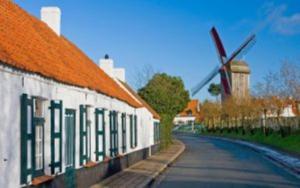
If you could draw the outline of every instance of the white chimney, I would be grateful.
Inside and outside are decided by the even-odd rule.
[[[125,69],[123,68],[114,68],[114,61],[112,59],[111,60],[107,54],[106,54],[104,58],[99,60],[99,67],[107,74],[111,77],[115,79],[122,80],[120,81],[124,82],[126,81],[125,76]]]
[[[123,82],[126,82],[125,77],[125,69],[123,68],[115,68],[114,71],[114,77]]]
[[[41,10],[41,20],[47,24],[58,36],[60,36],[61,20],[61,12],[59,8],[57,7],[42,7]]]

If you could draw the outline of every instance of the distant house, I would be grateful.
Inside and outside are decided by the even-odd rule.
[[[0,0],[0,117],[0,187],[11,188],[30,186],[51,187],[87,187],[120,170],[148,156],[157,149],[159,118],[158,114],[143,101],[132,93],[129,86],[117,81],[112,75],[122,75],[118,78],[125,82],[125,70],[117,70],[112,74],[107,74],[78,48],[60,33],[60,9],[55,7],[46,7],[41,10],[41,21],[29,14],[11,1],[5,0]]]
[[[199,101],[196,99],[192,99],[194,100],[189,101],[186,108],[181,112],[174,118],[173,123],[176,125],[182,125],[195,124],[195,122],[199,122],[201,120],[200,105]]]
[[[300,106],[300,102],[291,98],[287,99],[284,99],[282,103],[283,105],[280,113],[280,117],[295,117],[299,115]],[[271,109],[268,109],[266,114],[268,118],[269,117],[277,117],[276,107],[273,111],[271,107]]]

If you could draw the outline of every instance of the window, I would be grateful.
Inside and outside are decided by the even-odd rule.
[[[75,126],[76,128],[75,119],[75,110],[67,109],[66,108],[65,115],[65,130],[64,132],[66,140],[65,145],[65,164],[67,168],[70,167],[75,167]]]
[[[103,161],[104,160],[105,154],[105,119],[104,117],[105,113],[104,109],[97,109],[95,110],[96,128],[96,150],[95,152],[96,156],[96,160],[99,161],[100,159],[101,156]]]
[[[111,111],[110,114],[110,156],[113,157],[117,156],[118,154],[118,113],[115,111]]]
[[[30,98],[26,93],[21,96],[21,180],[20,178],[21,184],[25,184],[33,178],[44,174],[44,121],[45,123],[44,117],[44,113],[45,109],[44,102],[41,98],[34,97]]]
[[[160,126],[159,128],[159,122],[154,122],[154,143],[158,143],[160,139],[159,130]]]

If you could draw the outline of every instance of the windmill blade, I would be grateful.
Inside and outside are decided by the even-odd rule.
[[[224,86],[225,92],[225,93],[230,95],[231,93],[231,84],[229,78],[228,70],[227,69],[225,65],[224,67],[223,65],[226,79],[226,85],[224,85],[225,87]]]
[[[194,87],[193,87],[191,91],[193,97],[196,94],[208,83],[219,73],[220,67],[221,66],[216,66],[210,74],[204,79]]]
[[[213,40],[218,54],[220,62],[223,64],[224,64],[224,59],[228,58],[227,57],[226,52],[223,45],[218,33],[215,27],[213,27],[210,32],[211,36]]]
[[[243,56],[245,56],[251,48],[255,45],[256,41],[255,37],[244,49],[245,50],[243,50],[233,59],[238,59],[238,60],[243,58]]]
[[[237,50],[232,53],[232,54],[227,60],[225,64],[225,65],[230,62],[238,56],[238,55],[242,54],[244,55],[247,51],[249,45],[250,47],[254,45],[253,43],[255,43],[255,36],[254,34],[250,36],[246,39],[246,40]]]

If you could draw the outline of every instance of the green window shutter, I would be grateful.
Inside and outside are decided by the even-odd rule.
[[[134,119],[134,147],[137,147],[138,134],[137,131],[137,117],[135,114]]]
[[[134,136],[133,121],[133,115],[130,115],[130,147],[133,148],[134,148],[134,142],[133,137],[134,139],[133,135]]]
[[[113,113],[111,110],[109,114],[110,126],[110,156],[113,157]]]
[[[118,125],[117,112],[115,111],[111,111],[110,114],[110,156],[113,157],[117,156],[118,154]]]
[[[58,169],[58,173],[62,171],[62,126],[63,110],[62,101],[54,101],[52,100],[50,105],[51,121],[50,120],[51,126],[51,165],[50,163],[51,170],[51,174],[55,174],[56,173],[56,169]],[[55,161],[55,157],[57,150],[56,146],[57,147],[60,147],[58,148],[58,152],[59,160],[57,161]],[[58,120],[59,125],[58,130],[55,130],[55,121],[56,123],[58,118]],[[58,140],[59,144],[59,146],[55,145],[55,141]],[[59,112],[58,115],[54,112],[58,111]]]
[[[119,146],[118,142],[119,144],[118,131],[119,124],[118,119],[118,114],[115,110],[114,115],[114,137],[115,139],[114,144],[115,142],[114,148],[115,156],[119,154]]]
[[[96,156],[96,160],[99,161],[101,156],[102,156],[104,160],[105,154],[105,122],[104,109],[95,109],[95,113],[96,131],[95,129],[96,135],[96,150],[95,152]],[[99,141],[102,137],[102,148],[100,148],[100,145]],[[101,126],[103,127],[100,127]]]
[[[80,105],[80,165],[82,165],[86,164],[87,160],[87,141],[87,113],[86,106],[84,105]]]
[[[124,113],[122,113],[122,152],[125,153],[126,153],[127,148],[126,143],[126,114]]]
[[[21,184],[23,184],[27,183],[27,176],[31,174],[33,169],[32,166],[32,162],[30,163],[32,156],[28,159],[28,153],[27,155],[28,149],[28,141],[32,141],[32,135],[33,129],[32,131],[33,123],[33,100],[28,98],[28,94],[23,94],[21,97],[21,125],[21,145],[20,143],[21,149],[21,173],[20,180]],[[29,168],[28,165],[28,161],[31,165]],[[31,146],[32,148],[32,143]],[[32,155],[32,151],[31,154]]]

